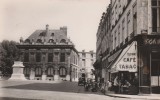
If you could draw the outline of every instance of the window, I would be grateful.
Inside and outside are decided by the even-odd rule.
[[[63,39],[59,42],[62,43],[66,43],[66,41],[67,40]]]
[[[24,74],[25,76],[29,76],[30,74],[30,68],[29,67],[25,67],[24,70]]]
[[[54,43],[54,40],[53,39],[49,39],[48,43]]]
[[[131,24],[130,19],[131,21],[131,17],[130,10],[127,15],[127,38],[131,32]]]
[[[78,75],[77,74],[77,68],[76,71],[76,79]]]
[[[42,53],[38,52],[36,54],[36,62],[41,62],[41,54]]]
[[[91,54],[91,58],[93,58],[93,54]]]
[[[53,62],[53,53],[48,53],[48,62]]]
[[[24,54],[24,62],[29,62],[29,54],[30,53],[26,52]]]
[[[42,43],[42,40],[41,39],[37,39],[37,43]]]
[[[116,48],[117,44],[117,32],[115,30],[114,42],[114,48]]]
[[[93,66],[94,62],[92,58],[91,61],[91,66]]]
[[[52,33],[51,35],[53,38],[54,34],[54,33]]]
[[[123,19],[122,24],[122,41],[124,41],[125,33],[125,19]]]
[[[120,36],[121,38],[120,29],[120,25],[118,28],[118,44],[121,43],[121,39]]]
[[[65,53],[61,53],[60,56],[60,62],[65,62]]]
[[[66,75],[66,68],[64,67],[60,67],[59,72],[60,77],[65,77]]]
[[[82,57],[84,57],[85,59],[86,55],[85,53],[84,53],[82,53]]]
[[[84,58],[83,60],[82,58],[82,67],[86,66],[86,64],[84,63],[86,63]]]
[[[36,67],[35,70],[35,75],[36,77],[40,77],[42,75],[42,71],[41,67]]]
[[[46,32],[42,32],[38,35],[41,36],[46,36]]]
[[[137,34],[137,6],[138,5],[134,4],[133,9],[133,28],[134,34]]]
[[[28,38],[27,40],[26,38],[25,43],[31,43],[31,42]]]
[[[53,76],[54,75],[54,71],[53,67],[48,67],[47,72],[47,76]]]
[[[152,32],[160,32],[160,1],[158,0],[152,0],[151,5],[152,3]]]

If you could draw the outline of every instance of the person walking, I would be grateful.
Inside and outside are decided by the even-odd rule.
[[[116,76],[114,80],[114,84],[112,85],[114,85],[114,89],[115,93],[118,93],[119,90],[118,89],[119,86],[118,81],[118,76]]]

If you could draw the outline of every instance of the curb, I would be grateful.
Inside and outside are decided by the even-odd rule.
[[[133,96],[131,97],[130,95],[126,96],[120,95],[122,96],[119,95],[107,94],[104,95],[112,97],[122,98],[135,99],[139,99],[152,100],[160,100],[160,97],[154,98],[148,97],[150,98],[146,97],[141,97],[143,96],[139,97],[135,97]]]

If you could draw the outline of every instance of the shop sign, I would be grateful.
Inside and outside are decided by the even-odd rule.
[[[136,72],[137,72],[137,53],[136,48],[137,50],[136,43],[137,42],[133,42],[133,43],[124,49],[115,63],[111,69],[113,72],[123,71]]]
[[[145,45],[160,45],[160,39],[156,38],[151,38],[153,39],[145,39],[144,42]]]

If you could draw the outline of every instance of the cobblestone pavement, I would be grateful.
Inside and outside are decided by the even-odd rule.
[[[85,92],[83,86],[79,86],[78,87],[77,82],[57,81],[58,82],[52,81],[0,81],[0,100],[126,100],[124,99],[129,100],[126,98],[120,98],[110,97],[106,96],[99,92]]]

